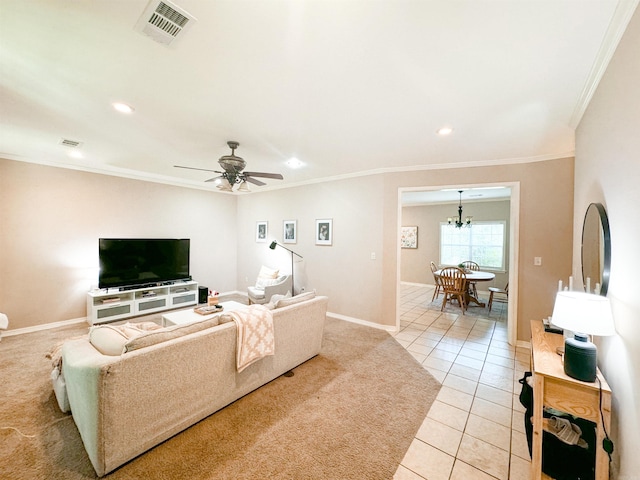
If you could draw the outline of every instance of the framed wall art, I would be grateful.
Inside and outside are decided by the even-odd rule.
[[[260,221],[256,223],[256,242],[266,243],[267,239],[268,229],[268,222],[264,221]]]
[[[401,245],[401,248],[417,249],[418,245],[418,226],[402,226],[401,229],[401,237],[400,241]]]
[[[317,219],[316,222],[316,227],[315,232],[316,242],[315,240],[316,245],[332,245],[333,231],[332,223],[332,219]]]
[[[293,244],[297,243],[297,220],[285,220],[283,223],[283,243],[293,243]]]

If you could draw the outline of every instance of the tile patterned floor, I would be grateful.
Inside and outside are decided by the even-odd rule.
[[[401,318],[400,330],[395,336],[396,340],[424,366],[442,385],[440,392],[394,476],[394,480],[530,480],[530,461],[523,421],[524,409],[517,398],[520,391],[518,380],[529,367],[529,349],[510,346],[507,341],[506,304],[494,304],[490,316],[486,308],[472,307],[469,315],[443,312],[430,305],[433,291],[431,286],[402,285]]]

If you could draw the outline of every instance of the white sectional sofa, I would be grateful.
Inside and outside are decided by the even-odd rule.
[[[91,462],[100,477],[106,474],[241,397],[318,354],[321,347],[328,297],[304,294],[279,301],[280,305],[272,311],[274,330],[275,354],[261,359],[238,373],[236,363],[236,325],[233,321],[214,326],[205,324],[199,329],[190,324],[166,328],[167,338],[163,341],[117,355],[106,355],[97,350],[88,338],[66,341],[62,348],[62,369],[72,414]],[[163,331],[154,330],[153,334],[158,335]]]

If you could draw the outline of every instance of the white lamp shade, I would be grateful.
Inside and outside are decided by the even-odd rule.
[[[557,293],[551,322],[558,327],[575,332],[583,333],[596,336],[606,336],[615,335],[615,326],[613,320],[609,298],[598,295],[572,291],[561,291]]]

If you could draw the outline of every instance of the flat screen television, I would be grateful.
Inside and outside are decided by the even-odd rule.
[[[190,279],[190,239],[134,239],[100,238],[99,243],[99,288],[128,287],[161,283],[173,281]]]

